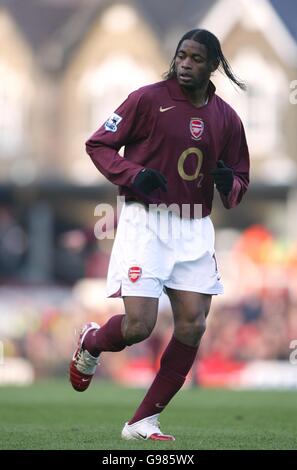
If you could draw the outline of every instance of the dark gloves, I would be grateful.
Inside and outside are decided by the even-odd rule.
[[[153,169],[148,168],[144,168],[137,174],[132,185],[136,189],[142,192],[147,195],[157,188],[161,188],[163,191],[167,191],[167,180],[165,176],[158,171]]]
[[[219,192],[220,192],[226,196],[230,193],[231,190],[233,185],[234,177],[233,170],[225,165],[223,161],[219,160],[217,163],[217,165],[216,169],[211,171],[210,174],[214,177],[214,181]]]

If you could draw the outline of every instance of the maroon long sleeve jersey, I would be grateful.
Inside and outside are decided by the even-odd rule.
[[[90,138],[86,144],[87,151],[95,165],[106,178],[120,187],[120,194],[125,196],[127,200],[134,200],[156,204],[163,203],[167,205],[176,204],[181,208],[185,203],[192,209],[195,204],[201,204],[203,217],[209,215],[211,211],[214,189],[214,180],[210,173],[216,166],[217,161],[221,160],[234,171],[234,180],[231,192],[226,196],[220,193],[223,204],[227,208],[235,207],[241,200],[249,184],[249,154],[242,122],[234,110],[223,100],[215,94],[215,86],[210,81],[208,92],[208,103],[198,109],[187,99],[176,79],[174,78],[140,88],[132,93],[127,98],[102,126]],[[166,176],[168,184],[167,193],[158,188],[147,196],[133,189],[132,184],[136,175],[143,168],[156,169]],[[122,146],[126,146],[123,157],[117,153]]]

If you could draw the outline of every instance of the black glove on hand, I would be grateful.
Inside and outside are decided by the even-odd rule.
[[[163,191],[167,191],[167,180],[165,176],[156,170],[148,168],[144,168],[137,174],[131,187],[133,187],[147,195],[157,188],[161,188]]]
[[[211,171],[210,174],[214,177],[214,181],[219,192],[220,192],[227,196],[230,192],[232,188],[233,184],[234,177],[233,170],[225,165],[223,161],[219,160],[217,163],[217,165],[216,169]]]

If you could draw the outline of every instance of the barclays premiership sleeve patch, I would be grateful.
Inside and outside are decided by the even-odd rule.
[[[115,113],[113,113],[105,123],[104,126],[106,131],[115,132],[117,131],[118,125],[121,122],[122,118],[122,117]]]

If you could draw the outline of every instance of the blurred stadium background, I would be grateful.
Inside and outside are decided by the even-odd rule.
[[[288,358],[293,355],[292,342],[297,339],[297,133],[297,105],[290,101],[290,83],[297,78],[297,4],[288,0],[186,0],[129,0],[0,0],[0,333],[1,347],[0,384],[26,384],[49,377],[64,377],[75,342],[75,332],[86,319],[104,322],[111,314],[123,312],[121,301],[105,299],[105,280],[112,239],[98,240],[94,237],[95,205],[104,202],[115,204],[117,190],[98,173],[83,149],[85,140],[134,89],[160,79],[167,69],[179,38],[187,30],[201,26],[214,32],[221,40],[223,49],[236,73],[248,82],[248,93],[238,93],[219,72],[214,78],[218,93],[238,111],[245,125],[251,153],[252,170],[250,190],[239,208],[227,212],[216,198],[213,215],[217,236],[217,255],[226,291],[225,295],[214,299],[207,331],[189,383],[207,387],[248,388],[297,388],[297,366]],[[171,333],[172,324],[168,302],[165,296],[161,301],[158,325],[151,339],[108,358],[97,373],[102,377],[128,386],[145,386],[150,383],[157,367],[160,354]]]

